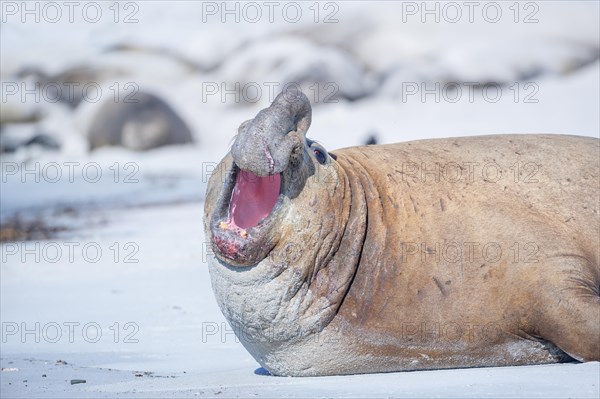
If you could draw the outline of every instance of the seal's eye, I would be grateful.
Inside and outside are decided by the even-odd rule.
[[[320,164],[325,164],[326,162],[326,156],[324,152],[321,149],[317,148],[313,148],[313,150],[315,157]]]

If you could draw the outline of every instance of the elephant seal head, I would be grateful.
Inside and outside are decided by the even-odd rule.
[[[323,147],[305,136],[311,121],[311,108],[308,98],[302,92],[289,90],[279,94],[272,104],[258,113],[254,119],[242,123],[231,149],[212,174],[207,193],[204,216],[205,232],[211,253],[208,260],[213,287],[219,306],[242,342],[260,363],[271,350],[281,349],[283,343],[305,338],[325,327],[335,315],[355,272],[364,234],[364,201],[359,201],[360,193],[352,193],[353,179]]]

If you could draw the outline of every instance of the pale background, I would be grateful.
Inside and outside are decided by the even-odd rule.
[[[3,330],[0,377],[2,397],[130,397],[274,396],[523,397],[599,397],[599,363],[507,368],[401,373],[383,375],[298,379],[265,376],[226,326],[213,298],[203,252],[202,209],[208,171],[225,154],[238,125],[272,101],[270,86],[277,92],[288,82],[301,82],[313,104],[313,123],[308,135],[330,149],[363,144],[371,134],[381,143],[440,137],[503,133],[559,133],[600,137],[599,2],[496,2],[502,13],[497,23],[489,2],[478,3],[469,22],[469,8],[458,2],[462,17],[454,24],[455,12],[444,3],[426,3],[440,13],[421,15],[422,2],[327,2],[277,3],[270,23],[267,5],[257,1],[262,17],[253,23],[256,8],[245,3],[228,3],[239,14],[222,14],[222,3],[143,1],[139,2],[98,2],[103,12],[97,23],[87,22],[82,13],[86,3],[78,3],[70,23],[67,8],[58,2],[63,17],[54,23],[55,11],[29,1],[30,10],[39,7],[40,21],[20,10],[21,2],[3,2],[0,35],[2,98],[0,146],[14,150],[2,153],[1,215],[3,227],[15,222],[62,229],[46,238],[34,234],[29,241],[3,240],[0,306]],[[116,86],[154,93],[166,101],[191,129],[195,143],[138,152],[115,146],[90,151],[86,133],[102,104],[113,100]],[[103,90],[98,102],[84,100],[78,106],[49,102],[43,94],[8,93],[8,87],[31,88],[37,82],[58,82],[71,69],[87,71],[80,85],[92,82]],[[38,323],[53,334],[51,322],[62,326],[62,337],[54,343],[47,337],[6,333],[14,324],[32,329]],[[451,91],[421,97],[422,83],[433,89],[437,85],[458,84],[463,94],[455,103]],[[493,83],[502,90],[498,102],[487,101],[478,87],[469,99],[469,86]],[[94,184],[82,178],[82,169],[92,162],[102,167],[102,178]],[[81,335],[85,323],[97,323],[102,329],[102,338],[94,344]],[[59,148],[23,144],[38,134],[52,139]],[[103,251],[94,264],[80,249],[90,242]],[[137,343],[124,343],[127,322],[135,323]],[[58,165],[63,176],[55,182],[43,175],[50,165]],[[72,343],[67,336],[69,322],[78,322]],[[338,102],[324,101],[333,86]],[[74,178],[70,180],[66,163],[74,162]],[[228,90],[246,87],[238,99]],[[86,384],[69,385],[70,379],[86,379]],[[68,245],[76,245],[73,260],[68,257]],[[126,183],[125,176],[133,171],[134,183]],[[408,96],[406,88],[418,88],[419,92]],[[114,323],[118,323],[119,336],[115,342]],[[52,262],[57,247],[63,252]],[[302,11],[294,23],[296,6]],[[121,173],[115,178],[115,162]]]

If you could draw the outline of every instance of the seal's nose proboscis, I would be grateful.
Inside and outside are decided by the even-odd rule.
[[[209,246],[208,265],[216,301],[241,342],[261,366],[275,375],[309,376],[467,367],[500,366],[551,363],[566,360],[600,360],[600,248],[600,211],[597,199],[600,191],[600,139],[561,135],[496,135],[428,140],[346,148],[331,154],[305,135],[311,123],[311,104],[303,93],[293,90],[279,94],[272,104],[239,127],[233,146],[210,177],[205,203],[204,226]],[[508,172],[497,175],[494,181],[484,178],[491,162],[501,162]],[[515,165],[538,165],[534,175],[511,174]]]
[[[269,107],[259,112],[254,119],[244,122],[240,127],[231,151],[235,163],[242,170],[253,173],[259,176],[266,176],[280,173],[287,168],[292,153],[299,150],[303,146],[306,133],[311,123],[312,110],[308,98],[301,92],[294,90],[281,92]]]

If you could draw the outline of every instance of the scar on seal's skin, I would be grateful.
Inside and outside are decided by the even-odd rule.
[[[432,277],[433,280],[438,288],[442,294],[443,296],[447,296],[447,293],[445,288],[441,282],[435,277]]]

